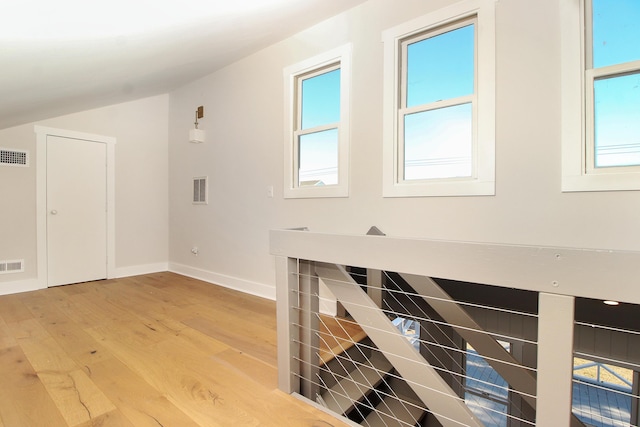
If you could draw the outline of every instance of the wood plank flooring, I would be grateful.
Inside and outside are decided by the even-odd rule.
[[[315,427],[346,426],[342,422],[288,395],[277,390],[275,303],[171,273],[158,273],[128,278],[86,283],[0,297],[0,427],[87,427],[91,426],[158,427],[303,426]]]

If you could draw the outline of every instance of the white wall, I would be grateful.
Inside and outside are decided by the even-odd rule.
[[[170,260],[173,269],[273,297],[274,267],[269,251],[267,231],[272,228],[307,226],[316,231],[361,234],[374,224],[390,235],[453,240],[631,250],[640,250],[639,228],[640,192],[570,193],[560,192],[560,22],[557,2],[538,2],[534,8],[528,0],[497,1],[496,6],[497,30],[497,89],[496,196],[382,199],[382,56],[381,31],[453,1],[372,0],[170,94],[169,134],[170,202]],[[351,188],[349,199],[283,200],[284,94],[282,68],[348,42],[353,44]],[[190,204],[191,177],[208,174],[210,181],[209,206],[194,206]],[[207,143],[193,146],[186,141],[196,107],[206,106],[201,128],[207,130]],[[275,198],[267,198],[266,187],[275,187]],[[197,257],[189,252],[195,244],[201,249]]]
[[[497,1],[497,91],[496,196],[474,197],[386,199],[382,198],[382,31],[454,1],[370,0],[365,3],[167,95],[154,97],[0,130],[0,147],[31,150],[32,162],[29,168],[0,167],[0,259],[26,259],[26,273],[0,275],[0,293],[4,284],[36,279],[35,124],[116,137],[116,267],[121,275],[161,269],[169,263],[174,270],[273,298],[274,268],[268,245],[268,229],[307,226],[316,231],[362,234],[374,224],[390,235],[455,240],[630,250],[640,250],[637,214],[640,210],[640,192],[560,193],[560,22],[557,2],[541,2],[533,9],[526,0]],[[282,69],[289,65],[349,42],[353,45],[351,172],[351,196],[346,199],[283,199],[284,96]],[[208,174],[210,186],[209,206],[191,205],[191,178]],[[201,128],[207,130],[207,142],[198,146],[186,142],[197,106],[206,106]],[[267,186],[274,186],[275,198],[267,198]],[[190,253],[192,246],[199,246],[199,256]]]
[[[38,125],[115,137],[117,141],[115,149],[116,198],[115,207],[116,235],[116,274],[123,275],[166,269],[168,257],[168,94],[82,112],[7,129],[0,130],[0,147],[29,150],[31,155],[31,164],[30,168],[0,167],[0,259],[26,259],[26,271],[22,273],[0,275],[0,293],[21,290],[21,286],[27,288],[37,280],[36,257],[36,138],[33,125]]]

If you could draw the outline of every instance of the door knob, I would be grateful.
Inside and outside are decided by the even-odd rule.
[[[58,211],[57,213],[57,210],[51,210],[51,215],[57,215]]]

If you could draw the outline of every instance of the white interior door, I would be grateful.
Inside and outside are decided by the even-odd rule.
[[[48,286],[54,286],[103,279],[107,278],[107,155],[106,144],[102,143],[47,135],[47,168],[46,173],[47,203],[47,264]]]

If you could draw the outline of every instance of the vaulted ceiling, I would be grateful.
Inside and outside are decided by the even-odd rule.
[[[148,0],[22,0],[6,2],[0,16],[0,129],[64,114],[168,92],[360,3],[364,0]]]

